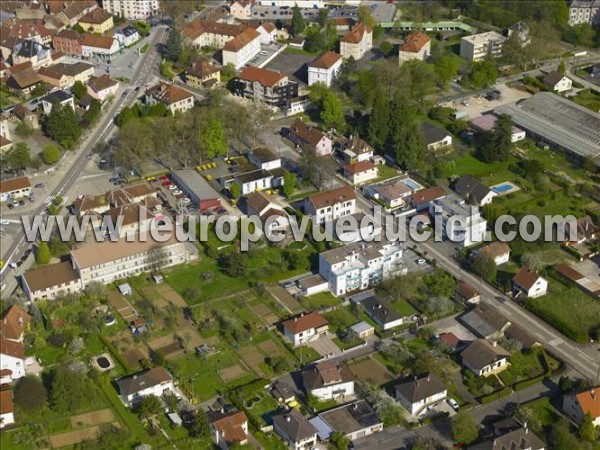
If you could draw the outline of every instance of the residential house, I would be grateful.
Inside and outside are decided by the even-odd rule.
[[[209,59],[202,56],[186,69],[184,76],[186,84],[194,88],[199,89],[213,86],[220,82],[220,69],[211,63]]]
[[[434,151],[442,150],[444,149],[448,150],[452,143],[453,142],[452,137],[447,131],[439,127],[428,122],[422,122],[422,126],[421,126],[424,139],[427,150]]]
[[[568,238],[568,244],[581,244],[587,241],[595,239],[597,236],[597,228],[592,219],[589,215],[587,215],[577,219],[576,224],[576,238],[574,241],[570,241],[570,237],[571,233],[570,224],[567,220],[565,223],[565,234]]]
[[[351,30],[355,25],[356,24],[355,20],[349,17],[337,17],[333,19],[336,27],[336,32],[345,34]]]
[[[230,13],[234,18],[238,19],[242,19],[244,20],[252,18],[252,10],[253,2],[248,0],[238,0],[231,4],[229,8]]]
[[[308,85],[310,86],[316,83],[321,83],[327,86],[331,86],[332,82],[336,78],[342,64],[342,56],[331,51],[327,51],[307,65],[308,69]]]
[[[65,89],[70,88],[78,81],[85,84],[94,74],[94,65],[83,62],[76,62],[78,63],[70,64],[60,63],[52,66],[40,68],[38,71],[38,76],[43,82],[60,89]]]
[[[361,305],[363,305],[365,313],[378,325],[385,331],[402,325],[408,322],[410,318],[405,316],[401,316],[389,303],[378,297],[373,295],[361,301]]]
[[[440,333],[438,340],[449,352],[453,353],[459,350],[463,345],[462,341],[455,334],[451,332]]]
[[[233,92],[234,94],[254,101],[255,104],[262,104],[275,107],[285,108],[289,100],[298,96],[298,84],[289,80],[287,76],[282,73],[251,66],[246,66],[233,83]]]
[[[117,91],[118,91],[119,85],[118,81],[111,78],[106,74],[104,74],[99,77],[92,76],[89,80],[87,87],[87,93],[93,98],[102,102],[106,101],[110,96],[115,96]]]
[[[351,136],[347,141],[342,144],[344,160],[348,163],[368,161],[373,161],[374,157],[374,148],[357,136]]]
[[[86,14],[80,19],[79,24],[84,30],[91,33],[104,34],[114,27],[113,16],[109,13],[100,8],[96,8]]]
[[[115,381],[121,399],[127,407],[134,407],[145,397],[151,395],[161,397],[166,394],[174,394],[175,390],[171,374],[165,369],[161,367],[155,367],[129,376],[123,377]]]
[[[246,415],[243,411],[234,411],[236,412],[225,413],[219,412],[209,413],[210,426],[213,442],[223,450],[228,450],[233,445],[244,445],[248,443],[248,419]]]
[[[70,261],[64,261],[59,263],[47,265],[37,269],[31,269],[25,272],[21,278],[21,284],[25,295],[30,302],[41,300],[51,300],[69,293],[75,293],[80,292],[83,288],[80,278],[77,272]]]
[[[461,38],[460,45],[460,56],[466,60],[474,62],[483,60],[490,56],[494,58],[502,56],[502,46],[506,39],[504,36],[494,31],[490,31],[488,32],[482,33]]]
[[[292,402],[296,400],[296,395],[293,390],[291,386],[287,383],[281,380],[277,380],[270,385],[270,393],[273,398],[279,403],[288,403]]]
[[[20,92],[26,94],[30,93],[41,81],[40,77],[38,75],[33,69],[32,67],[26,67],[26,68],[17,72],[12,71],[9,77],[6,82],[7,86],[12,89]]]
[[[222,57],[223,65],[232,64],[237,71],[242,68],[260,52],[261,44],[261,34],[252,28],[248,27],[238,35],[229,41],[223,46],[222,53]]]
[[[120,48],[119,42],[113,36],[105,36],[90,34],[84,34],[81,39],[82,57],[89,58],[97,57],[103,59],[110,60],[115,54],[119,52]]]
[[[486,245],[472,252],[476,255],[481,255],[486,258],[493,260],[497,266],[504,264],[509,262],[510,256],[510,247],[504,242],[498,241],[494,242]]]
[[[317,128],[311,125],[306,124],[300,119],[296,119],[288,129],[287,136],[297,147],[305,147],[316,154],[318,156],[326,156],[331,154],[333,144],[331,139]]]
[[[572,420],[578,424],[580,424],[586,414],[590,414],[593,422],[596,427],[600,427],[600,388],[596,387],[593,387],[578,393],[565,394],[563,398],[563,410]]]
[[[414,60],[425,61],[429,56],[431,52],[431,40],[425,32],[422,31],[418,31],[410,34],[407,38],[404,44],[401,45],[399,49],[399,64],[401,65],[407,61]]]
[[[15,106],[12,112],[13,116],[22,122],[34,129],[38,129],[40,127],[38,114],[32,111],[22,104],[20,104]]]
[[[600,23],[600,0],[571,0],[569,7],[569,17],[568,24],[572,26],[580,24],[590,24],[592,25]]]
[[[0,155],[2,155],[8,152],[12,147],[12,141],[4,136],[0,134]]]
[[[24,345],[20,342],[12,341],[0,334],[0,371],[3,375],[1,376],[11,382],[25,376],[26,375],[25,366]]]
[[[350,186],[343,186],[335,189],[314,194],[306,198],[304,202],[304,212],[312,217],[313,221],[318,224],[323,224],[327,222],[336,220],[341,217],[356,213],[356,193]]]
[[[446,194],[443,188],[438,186],[436,186],[417,191],[410,196],[410,204],[417,212],[421,212],[425,210],[429,210],[432,202],[439,199],[443,199]]]
[[[131,25],[126,25],[115,30],[114,35],[115,39],[118,41],[121,48],[128,47],[136,43],[141,38],[139,33],[137,29]]]
[[[465,304],[478,304],[481,298],[479,290],[478,290],[466,282],[462,281],[457,284],[455,292],[455,297],[458,302]]]
[[[34,69],[52,64],[52,55],[50,47],[44,45],[33,39],[26,39],[15,45],[12,50],[12,62],[14,66],[23,63],[30,62]]]
[[[358,242],[324,252],[319,254],[319,274],[328,281],[330,291],[337,296],[344,295],[351,290],[365,289],[389,277],[407,272],[402,263],[402,257],[403,251],[401,245],[382,240],[381,242],[372,242],[368,243]]]
[[[277,40],[277,31],[278,31],[276,27],[273,23],[269,22],[263,22],[259,24],[259,25],[255,27],[256,31],[260,34],[261,40],[261,45],[267,45],[271,44]]]
[[[317,442],[317,430],[297,409],[293,408],[285,413],[273,416],[273,429],[289,447],[294,450],[302,450],[314,447]]]
[[[508,367],[508,361],[509,353],[495,342],[491,343],[484,339],[478,339],[469,344],[465,350],[461,354],[463,366],[470,370],[479,376],[487,376],[498,373],[504,370]]]
[[[311,104],[309,95],[304,95],[294,98],[288,99],[287,104],[284,109],[286,116],[291,116],[305,112],[311,107]]]
[[[328,291],[329,287],[328,282],[323,277],[318,274],[308,276],[297,281],[297,284],[300,289],[303,296],[308,296],[316,294],[322,292]]]
[[[172,114],[185,112],[193,108],[195,99],[193,94],[173,84],[165,83],[162,82],[148,89],[145,94],[145,101],[148,106],[153,106],[160,102],[166,105],[169,110]]]
[[[160,14],[160,0],[102,0],[102,8],[106,11],[116,16],[122,17],[128,20],[145,20],[149,19]]]
[[[31,184],[29,178],[25,176],[19,177],[0,181],[0,202],[5,202],[9,200],[13,200],[22,198],[29,197],[31,190]]]
[[[271,189],[277,186],[278,182],[282,186],[281,176],[276,180],[272,172],[263,169],[252,170],[252,171],[225,176],[219,180],[221,185],[224,189],[229,189],[234,184],[238,184],[241,188],[242,195],[247,195],[256,191]],[[279,172],[280,169],[276,169],[274,172]]]
[[[26,19],[21,19],[17,17],[8,19],[2,21],[2,40],[7,44],[14,39],[18,40],[31,39],[36,41],[46,46],[50,44],[52,39],[52,33],[45,25],[43,17]],[[3,55],[6,59],[8,57],[3,51]]]
[[[446,197],[435,199],[430,204],[429,213],[435,223],[436,217],[439,217],[443,226],[443,233],[448,239],[463,248],[482,242],[485,238],[487,225],[487,221],[482,217],[479,208],[472,206],[466,204],[464,200],[454,195],[450,195]]]
[[[416,416],[426,412],[427,408],[445,400],[447,397],[447,388],[443,382],[433,374],[429,374],[420,378],[416,378],[399,383],[395,387],[395,398],[411,415]]]
[[[364,187],[363,191],[368,197],[372,198],[383,206],[387,210],[394,210],[405,206],[409,199],[413,191],[408,185],[403,182],[406,179],[403,177],[396,177],[376,184],[372,184]]]
[[[550,71],[541,81],[551,90],[555,92],[560,93],[568,91],[572,89],[572,80],[567,77],[561,73],[557,71]]]
[[[69,55],[83,56],[82,40],[82,36],[74,31],[67,29],[63,29],[52,37],[52,45],[55,51]]]
[[[548,282],[535,271],[523,266],[512,279],[512,292],[515,299],[522,297],[529,298],[537,298],[547,294]]]
[[[492,437],[480,443],[471,445],[466,448],[469,450],[502,450],[506,449],[517,450],[543,450],[547,447],[542,440],[528,428],[526,423],[519,427],[503,433],[497,433]]]
[[[361,321],[348,328],[353,334],[355,336],[359,339],[365,340],[372,336],[374,336],[375,332],[375,327],[364,321]]]
[[[260,192],[256,191],[248,195],[246,199],[247,213],[249,217],[255,216],[258,217],[263,225],[265,233],[274,233],[275,230],[283,230],[287,229],[290,223],[288,215],[281,206],[271,200]]]
[[[272,170],[276,169],[281,168],[281,157],[277,155],[272,151],[267,148],[263,147],[259,147],[252,150],[247,154],[248,160],[258,168],[266,170]]]
[[[350,32],[340,39],[340,53],[343,58],[349,58],[351,57],[355,60],[360,60],[373,46],[373,35],[371,27],[361,22],[356,25]]]
[[[65,26],[72,27],[79,22],[79,20],[89,12],[99,7],[98,4],[95,0],[83,0],[81,1],[74,1],[67,4],[63,3],[63,8],[55,14],[56,16]]]
[[[523,22],[519,21],[511,26],[503,30],[503,35],[508,38],[516,34],[522,47],[528,46],[531,42],[530,32],[528,26]]]
[[[15,424],[14,411],[14,407],[12,397],[12,391],[9,389],[5,389],[0,391],[0,429]]]
[[[282,322],[283,333],[285,337],[297,347],[317,339],[323,335],[326,335],[328,330],[328,321],[317,312],[313,311],[308,313],[303,313],[297,316]]]
[[[493,198],[498,194],[477,180],[470,176],[466,175],[460,177],[455,183],[453,189],[468,202],[473,203],[481,207],[492,202]]]
[[[17,342],[23,342],[25,331],[29,329],[29,325],[32,319],[32,317],[21,307],[17,303],[7,308],[2,315],[0,322],[0,332],[6,339]]]
[[[102,220],[109,220],[115,227],[115,231],[120,238],[127,237],[133,238],[142,231],[147,231],[154,227],[163,217],[160,213],[155,214],[148,208],[141,203],[130,203],[112,208],[106,211],[103,215]],[[99,232],[103,225],[99,225]],[[159,201],[156,202],[160,205]]]
[[[60,105],[71,108],[72,110],[76,110],[75,109],[74,97],[70,94],[64,91],[59,89],[51,92],[42,98],[40,102],[41,103],[44,114],[49,114],[52,110],[54,106]]]
[[[369,161],[363,161],[361,162],[356,162],[348,164],[343,167],[343,173],[345,178],[349,180],[353,184],[357,185],[359,184],[363,184],[376,179],[379,177],[377,165]]]
[[[371,406],[364,400],[357,400],[357,401],[322,412],[316,417],[309,421],[317,430],[319,438],[323,441],[329,440],[334,433],[338,433],[343,436],[352,441],[362,438],[383,430],[383,423]]]
[[[484,303],[480,303],[472,309],[463,314],[458,320],[478,336],[490,340],[496,340],[500,339],[511,324],[512,323],[499,312],[496,308]]]
[[[476,130],[480,132],[487,133],[491,132],[494,128],[498,119],[495,115],[491,114],[485,114],[475,118],[470,121],[471,126]],[[513,125],[513,129],[511,135],[511,142],[514,143],[519,141],[525,139],[526,135],[525,131]]]
[[[337,400],[342,400],[350,397],[354,397],[354,379],[352,374],[346,366],[342,364],[337,364],[331,361],[326,361],[317,364],[313,367],[302,371],[303,386],[307,395],[313,395],[323,401],[334,399]]]

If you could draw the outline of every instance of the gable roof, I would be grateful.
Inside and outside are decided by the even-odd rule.
[[[160,83],[149,89],[148,89],[147,93],[157,100],[162,102],[167,105],[171,105],[179,102],[188,98],[193,97],[193,94],[183,89],[178,87],[173,84],[164,83]]]
[[[356,191],[349,186],[345,185],[335,189],[314,194],[308,197],[308,200],[313,206],[317,210],[343,202],[356,199]]]
[[[286,77],[283,73],[260,68],[252,66],[246,66],[239,75],[238,78],[245,81],[258,82],[264,86],[272,87],[280,81]]]
[[[308,63],[308,67],[327,69],[331,68],[334,65],[342,58],[341,55],[331,51],[327,51],[320,56],[313,60],[312,62]]]
[[[346,165],[344,169],[348,173],[353,175],[371,170],[377,167],[375,164],[369,161],[359,161]]]
[[[521,427],[516,430],[511,431],[478,444],[467,447],[470,450],[540,450],[545,448],[544,442],[526,427]]]
[[[246,200],[246,204],[249,212],[253,211],[257,213],[260,213],[272,203],[265,195],[258,191],[254,191],[254,192],[248,195]]]
[[[255,39],[260,37],[260,33],[255,30],[255,29],[248,27],[239,34],[234,38],[225,44],[223,48],[224,51],[238,52],[239,51]]]
[[[395,386],[395,392],[407,400],[412,404],[426,399],[447,389],[444,383],[434,375],[429,374],[419,379],[416,379],[403,382]]]
[[[326,361],[315,365],[313,368],[302,371],[302,373],[304,384],[309,390],[313,390],[332,385],[348,382],[353,380],[352,374],[346,366],[342,365],[337,365],[331,361]]]
[[[8,339],[1,334],[0,335],[0,355],[4,355],[9,356],[20,359],[25,359],[24,352],[24,348],[23,344],[18,342],[12,341]]]
[[[300,119],[296,119],[292,124],[289,129],[292,133],[303,141],[313,146],[317,146],[323,137],[327,136],[317,128],[312,126],[305,123]]]
[[[73,64],[61,63],[56,64],[52,66],[43,67],[38,70],[38,74],[54,79],[58,80],[64,76],[69,76],[73,77],[95,67],[93,65],[83,62],[78,62]]]
[[[442,187],[436,186],[425,189],[421,190],[412,194],[410,199],[417,205],[431,202],[431,201],[445,196],[446,194]]]
[[[212,425],[216,431],[220,433],[220,438],[225,440],[228,445],[244,442],[247,438],[247,434],[242,427],[249,421],[246,415],[243,411],[237,411],[233,413],[221,415],[212,421]]]
[[[30,323],[32,319],[30,315],[18,305],[15,304],[6,309],[3,314],[0,323],[0,331],[2,335],[11,340],[19,340],[24,332],[26,327]]]
[[[128,396],[165,382],[171,381],[172,377],[167,370],[161,367],[155,367],[133,375],[116,380],[116,383],[119,389],[120,394]]]
[[[313,437],[318,431],[297,409],[293,408],[290,411],[273,417],[273,421],[274,425],[289,437],[293,442],[299,442],[308,438]]]
[[[454,190],[464,198],[470,197],[479,204],[483,201],[483,200],[492,190],[477,180],[470,176],[466,175],[460,177],[454,186]]]
[[[365,34],[371,33],[372,31],[371,27],[361,22],[355,26],[352,30],[341,39],[341,42],[349,43],[353,44],[357,44],[361,42]]]
[[[107,49],[111,49],[115,40],[112,36],[96,35],[87,33],[83,35],[81,39],[81,44],[85,46],[99,48]]]
[[[29,288],[33,292],[37,292],[47,288],[64,284],[68,284],[79,279],[79,276],[69,261],[64,261],[59,263],[47,265],[37,269],[28,270],[23,276]]]
[[[201,57],[192,64],[186,69],[186,74],[194,76],[198,78],[203,78],[219,71],[220,69],[211,63],[208,58]]]
[[[533,271],[528,268],[523,266],[512,279],[513,283],[527,290],[531,289],[535,284],[541,277],[536,271]]]
[[[488,258],[492,258],[493,259],[511,252],[510,251],[510,247],[505,242],[499,241],[495,241],[478,249],[477,252],[483,255]]]
[[[600,417],[600,393],[597,388],[591,388],[591,389],[581,392],[575,396],[578,403],[584,415],[588,413],[592,416],[593,419]]]
[[[464,281],[462,281],[457,285],[456,290],[456,292],[459,296],[468,300],[476,297],[480,295],[478,290],[476,289],[468,283]]]
[[[556,84],[558,84],[565,76],[561,73],[557,71],[551,71],[542,80],[544,84],[550,87],[554,88]]]
[[[303,313],[295,317],[282,322],[282,326],[286,329],[292,334],[295,335],[314,328],[319,328],[328,324],[328,321],[316,311],[313,311],[305,314]]]
[[[97,92],[107,89],[118,84],[118,81],[110,78],[107,74],[104,74],[99,77],[91,76],[88,82],[88,86],[93,90]]]
[[[76,32],[72,30],[68,29],[63,29],[53,36],[55,37],[63,39],[73,40],[79,42],[83,41],[82,40],[83,36]]]
[[[376,296],[371,296],[362,301],[362,303],[366,314],[381,325],[382,325],[402,319],[402,317],[396,310],[392,308],[390,304]]]
[[[423,31],[417,31],[419,32],[412,33],[408,36],[404,44],[401,45],[400,50],[405,52],[418,53],[430,40],[429,36]]]
[[[36,72],[30,67],[18,72],[11,71],[11,76],[7,82],[10,85],[19,89],[24,89],[32,86],[40,82],[41,80]]]
[[[111,19],[113,15],[100,8],[96,8],[83,16],[79,21],[81,23],[98,24],[102,24]]]
[[[449,135],[445,130],[439,127],[428,122],[422,122],[421,127],[425,142],[426,145],[428,145],[442,141],[445,137]]]
[[[346,141],[345,145],[346,149],[358,154],[373,153],[375,149],[365,141],[358,136],[356,134]]]
[[[19,177],[0,181],[0,193],[9,193],[13,191],[23,189],[31,186],[30,179],[26,176],[22,176],[24,177]]]
[[[479,339],[472,342],[461,354],[463,361],[465,361],[473,368],[480,370],[487,366],[507,357],[510,356],[508,352],[497,344],[493,344],[485,339]]]
[[[460,316],[460,321],[473,331],[478,335],[486,338],[504,330],[504,329],[512,323],[506,318],[495,308],[484,303],[481,303],[471,310]]]
[[[206,33],[234,37],[242,33],[247,27],[244,25],[230,24],[212,21],[194,20],[183,27],[182,34],[191,40],[194,40]]]

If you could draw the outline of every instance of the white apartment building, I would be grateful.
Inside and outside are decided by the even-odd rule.
[[[318,224],[323,224],[330,221],[335,220],[341,217],[354,214],[356,210],[356,193],[350,186],[344,186],[332,190],[319,193],[310,196],[305,199],[304,208],[304,212],[312,217],[312,220]]]
[[[440,232],[446,237],[454,242],[463,248],[465,248],[483,241],[486,233],[487,221],[481,216],[481,212],[477,206],[469,205],[461,198],[453,194],[441,198],[436,199],[431,202],[429,208],[429,214],[434,219],[433,224],[437,226],[438,216],[441,220],[442,230],[436,230],[436,234]]]
[[[596,24],[600,23],[600,0],[573,0],[569,6],[569,17],[568,24],[572,26],[583,23]]]
[[[399,47],[399,63],[401,66],[404,62],[412,60],[418,60],[423,61],[428,58],[431,52],[431,40],[427,34],[422,31],[418,31],[409,35],[404,44]]]
[[[261,34],[257,31],[251,28],[247,28],[241,33],[233,39],[226,43],[222,51],[223,65],[232,64],[238,71],[260,52],[261,44]]]
[[[316,83],[322,83],[327,86],[331,86],[332,82],[336,78],[342,64],[342,58],[339,54],[329,51],[328,51],[323,54],[308,64],[308,85],[310,86]]]
[[[500,57],[502,53],[502,45],[507,38],[496,32],[492,31],[464,37],[460,40],[460,56],[469,61],[479,61],[483,60],[489,56],[494,57]]]
[[[340,40],[340,53],[343,58],[348,58],[352,57],[356,60],[361,59],[373,46],[373,35],[371,27],[363,23],[359,23],[347,34]]]
[[[155,367],[136,374],[121,378],[114,383],[117,385],[122,402],[128,407],[133,407],[143,398],[150,395],[161,397],[162,395],[175,392],[172,375],[161,367]]]
[[[103,9],[111,14],[123,17],[129,20],[144,20],[158,14],[160,10],[160,5],[159,0],[103,0],[102,5]]]
[[[319,274],[328,281],[330,291],[337,296],[343,295],[352,290],[365,289],[389,277],[405,272],[402,262],[403,251],[400,244],[383,241],[366,243],[358,242],[324,252],[319,255]]]

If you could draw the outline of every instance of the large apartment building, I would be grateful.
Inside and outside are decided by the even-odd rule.
[[[363,23],[359,23],[346,35],[340,40],[340,53],[343,58],[348,58],[352,57],[355,61],[361,59],[373,46],[373,37],[372,28]]]
[[[439,217],[443,226],[443,235],[457,243],[460,246],[464,248],[482,242],[485,238],[487,222],[481,215],[480,209],[476,206],[467,204],[465,200],[453,194],[445,197],[436,199],[431,202],[429,208],[429,214],[435,220]]]
[[[600,0],[573,0],[569,6],[569,18],[568,23],[572,26],[583,23],[594,24],[600,24]]]
[[[287,105],[288,100],[298,97],[298,84],[289,80],[287,76],[282,73],[250,66],[246,66],[242,71],[233,84],[233,93],[246,98],[252,100],[257,104],[261,104],[283,108]]]
[[[114,15],[122,17],[129,20],[142,20],[147,19],[158,14],[160,10],[159,0],[102,0],[102,6],[104,10]]]
[[[344,295],[348,292],[360,289],[366,289],[383,280],[395,275],[405,273],[406,269],[403,264],[402,259],[403,252],[401,244],[383,241],[366,243],[362,242],[355,243],[321,253],[319,257],[319,273],[329,284],[330,291],[337,296]]]
[[[494,57],[500,57],[502,53],[502,47],[506,38],[497,32],[492,31],[464,37],[460,40],[460,56],[469,61],[479,61],[483,60],[489,56]]]

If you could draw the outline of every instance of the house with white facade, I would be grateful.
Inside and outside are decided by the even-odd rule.
[[[474,62],[481,61],[489,57],[495,58],[502,56],[502,47],[507,38],[494,31],[490,31],[484,33],[463,37],[460,42],[460,56],[466,60]]]
[[[308,85],[310,86],[316,83],[322,83],[327,86],[331,86],[332,82],[337,76],[343,61],[341,55],[331,51],[327,51],[307,65],[308,69]]]
[[[358,242],[324,252],[319,254],[319,274],[328,281],[330,291],[337,296],[344,295],[348,292],[359,289],[365,289],[380,281],[405,272],[406,270],[402,262],[403,249],[399,243],[393,243],[382,240],[381,242]]]
[[[238,0],[231,4],[229,8],[229,11],[232,16],[237,19],[252,19],[252,10],[253,2],[249,0]]]
[[[0,181],[0,202],[5,202],[9,200],[13,200],[18,199],[29,197],[32,187],[29,179],[26,175],[21,177],[13,178]]]
[[[349,180],[352,184],[356,185],[363,184],[378,178],[378,166],[373,163],[369,161],[364,161],[360,162],[356,162],[348,164],[343,167],[343,173],[345,178]]]
[[[160,102],[166,105],[169,110],[174,114],[178,112],[183,113],[193,108],[195,99],[194,95],[186,90],[174,85],[170,83],[160,83],[150,88],[146,92],[145,97],[146,105],[153,106]]]
[[[372,28],[361,22],[354,27],[351,31],[340,39],[340,53],[342,57],[347,59],[351,57],[355,60],[361,59],[373,46],[373,35]]]
[[[232,64],[237,71],[244,66],[260,52],[261,44],[261,34],[257,31],[251,28],[246,28],[244,31],[228,42],[223,46],[222,53],[222,57],[223,65]]]
[[[331,361],[327,361],[316,364],[314,367],[302,371],[303,386],[307,395],[313,395],[324,401],[333,399],[338,400],[344,400],[354,397],[354,378],[348,368],[342,364],[337,364]]]
[[[378,325],[384,330],[389,330],[398,326],[400,326],[410,321],[410,317],[400,315],[389,303],[374,295],[373,295],[359,301],[363,307],[366,314]]]
[[[14,408],[12,396],[12,392],[9,388],[4,390],[0,391],[0,429],[15,424]]]
[[[512,292],[515,299],[523,297],[528,298],[537,298],[547,294],[548,282],[536,272],[524,266],[515,275],[512,280]]]
[[[451,135],[445,130],[428,122],[423,122],[421,127],[423,134],[425,143],[427,150],[433,151],[437,151],[441,149],[448,149],[452,144],[453,140]]]
[[[21,342],[13,341],[6,338],[0,334],[0,373],[2,374],[2,378],[6,378],[10,382],[26,376],[25,365],[24,345]]]
[[[426,411],[428,407],[443,401],[447,398],[447,388],[443,382],[433,374],[429,374],[420,378],[411,379],[395,385],[395,398],[412,416],[417,416]]]
[[[425,61],[429,56],[431,52],[431,40],[425,32],[422,31],[418,31],[410,34],[407,38],[404,44],[401,45],[399,49],[399,64],[401,65],[407,61],[414,60]]]
[[[130,25],[126,25],[126,26],[116,29],[114,33],[114,36],[119,43],[120,47],[128,47],[136,43],[140,39],[140,35],[137,29]]]
[[[152,18],[160,13],[160,0],[102,0],[102,8],[106,11],[114,15],[130,20],[144,20]]]
[[[291,450],[303,450],[313,448],[317,443],[317,430],[297,409],[293,408],[289,411],[278,415],[273,416],[273,429],[287,445]]]
[[[583,391],[564,395],[563,400],[563,410],[575,423],[580,424],[586,414],[590,414],[594,425],[600,427],[600,387],[593,387]]]
[[[356,193],[350,186],[343,186],[339,188],[314,194],[306,198],[304,202],[304,210],[305,214],[310,215],[315,223],[320,224],[335,220],[343,216],[351,215],[356,212]]]
[[[67,294],[80,292],[83,288],[80,277],[70,261],[63,261],[58,263],[46,265],[36,269],[27,270],[21,277],[21,284],[25,295],[29,301],[48,300],[52,300],[56,298]]]
[[[211,435],[214,443],[223,450],[227,450],[234,445],[242,446],[248,444],[248,419],[246,415],[243,411],[238,411],[226,413],[219,411],[212,412],[207,413],[210,423]]]
[[[328,410],[311,419],[309,423],[313,424],[318,431],[319,438],[323,441],[327,441],[336,432],[352,441],[362,438],[383,430],[383,423],[371,406],[364,400],[360,400]]]
[[[6,339],[17,342],[23,342],[25,333],[29,328],[32,318],[22,307],[17,304],[13,304],[4,311],[0,320],[0,332]]]
[[[497,267],[498,266],[509,262],[510,256],[510,247],[505,242],[497,241],[486,245],[474,251],[474,254],[479,254],[494,261]]]
[[[98,100],[102,102],[106,101],[109,97],[114,96],[118,90],[119,86],[119,82],[111,78],[106,74],[99,77],[94,76],[90,77],[87,87],[87,93],[93,98]]]
[[[107,36],[91,34],[84,34],[81,39],[82,53],[84,58],[92,58],[97,57],[110,60],[112,56],[118,53],[120,49],[119,41],[111,36]]]
[[[220,179],[220,183],[223,188],[228,189],[234,184],[238,184],[241,188],[241,192],[244,196],[252,193],[256,191],[271,189],[276,187],[273,174],[269,171],[262,169],[257,169],[251,171],[239,174],[225,176]]]
[[[135,407],[139,402],[143,398],[150,395],[161,397],[166,394],[174,394],[175,390],[171,374],[165,369],[161,367],[155,367],[133,375],[127,376],[119,379],[115,381],[121,399],[127,407]]]
[[[357,136],[350,136],[350,138],[342,144],[344,161],[348,163],[368,161],[373,161],[374,157],[374,148]]]
[[[277,31],[278,31],[276,27],[273,23],[269,22],[263,22],[255,28],[260,35],[262,45],[267,45],[271,44],[276,41],[277,37]]]
[[[297,316],[282,322],[283,335],[296,347],[300,346],[306,343],[317,339],[323,335],[326,335],[328,330],[328,321],[316,311],[307,313],[303,313]]]
[[[467,346],[467,347],[461,354],[463,366],[479,376],[487,376],[498,373],[506,369],[509,364],[508,360],[509,354],[506,350],[499,346],[495,341],[492,343],[485,339],[477,339]]]
[[[364,187],[363,191],[365,195],[375,200],[388,210],[392,210],[403,207],[408,203],[413,190],[402,181],[405,180],[405,176],[400,176],[378,183],[369,185]]]
[[[277,155],[271,150],[265,147],[259,147],[250,151],[247,155],[248,160],[253,164],[259,169],[270,170],[276,169],[281,167],[281,157]]]
[[[572,89],[572,80],[567,77],[561,73],[557,71],[550,71],[541,81],[550,89],[555,92],[560,93],[568,91]]]
[[[59,105],[65,106],[75,110],[74,96],[64,91],[59,89],[51,92],[45,96],[41,99],[41,103],[44,114],[49,114],[52,110],[54,106]]]
[[[478,243],[484,241],[486,232],[487,222],[481,215],[481,212],[477,206],[469,205],[462,199],[454,195],[449,195],[444,197],[432,200],[429,205],[429,213],[436,224],[436,217],[440,217],[443,230],[440,230],[446,238],[458,244],[460,247],[465,248]]]
[[[468,175],[463,175],[455,183],[453,189],[464,199],[468,202],[476,204],[480,207],[489,204],[498,194],[474,178]]]
[[[318,156],[326,156],[332,153],[333,144],[331,139],[316,127],[305,123],[300,119],[296,119],[292,124],[287,131],[287,138],[293,142],[298,147],[305,147],[314,152]]]
[[[249,217],[255,216],[259,218],[264,227],[263,231],[272,233],[276,230],[284,231],[290,226],[290,220],[288,215],[282,207],[260,192],[258,191],[249,194],[246,198],[246,210]]]

